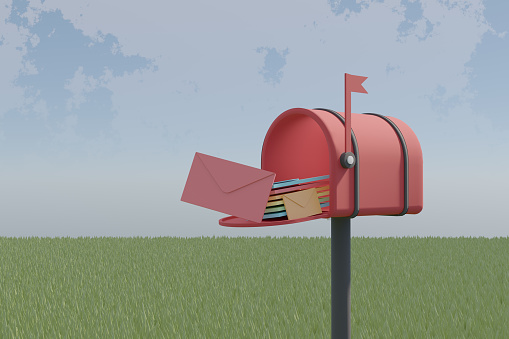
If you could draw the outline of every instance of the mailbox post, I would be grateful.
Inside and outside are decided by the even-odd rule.
[[[351,218],[346,218],[335,217],[331,219],[331,338],[351,338],[351,293],[350,289],[351,269]]]

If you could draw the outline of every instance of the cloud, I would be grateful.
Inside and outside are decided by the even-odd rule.
[[[259,72],[263,77],[265,82],[270,83],[274,85],[280,83],[283,76],[283,72],[282,70],[286,63],[286,58],[289,53],[288,48],[282,51],[278,51],[274,48],[264,47],[260,47],[256,49],[257,53],[265,53],[264,66]]]
[[[424,12],[420,1],[413,1],[405,0],[401,2],[405,9],[404,14],[405,20],[401,22],[398,28],[398,41],[404,41],[405,37],[412,34],[418,37],[420,41],[424,40],[430,36],[433,30],[434,26],[428,19],[423,17]]]
[[[86,101],[86,94],[92,92],[99,85],[99,81],[92,76],[86,76],[83,72],[83,68],[81,65],[76,71],[73,78],[66,81],[64,88],[68,90],[72,93],[72,97],[67,100],[66,107],[67,110],[70,111],[74,108],[79,108],[81,104]]]
[[[69,20],[65,20],[60,10],[56,9],[49,10],[37,2],[26,3],[17,2],[2,15],[7,19],[3,24],[1,50],[6,57],[1,67],[6,69],[6,77],[1,79],[0,86],[7,88],[5,92],[12,95],[2,104],[2,123],[3,135],[7,144],[16,145],[9,150],[18,157],[32,153],[49,154],[69,153],[69,144],[75,148],[74,153],[86,152],[90,154],[92,149],[97,149],[96,140],[102,140],[111,143],[114,137],[110,125],[116,114],[112,109],[111,92],[104,85],[112,79],[127,76],[137,70],[150,68],[152,61],[137,55],[128,57],[122,53],[118,40],[112,34],[103,34],[99,31],[94,38],[84,36]],[[18,131],[30,132],[28,138]],[[72,138],[65,141],[66,136]],[[70,119],[75,123],[69,124]]]
[[[33,65],[23,62],[23,58],[27,51],[26,43],[32,36],[26,28],[18,26],[8,21],[12,7],[10,6],[0,6],[0,54],[2,57],[0,64],[0,91],[2,94],[2,105],[0,105],[0,118],[8,111],[18,107],[22,104],[24,96],[23,88],[16,86],[15,81],[20,73],[34,73]]]
[[[355,0],[328,0],[331,10],[334,14],[338,15],[345,14],[347,18],[348,17],[350,12],[359,13],[363,7],[362,4],[367,2],[358,2]]]

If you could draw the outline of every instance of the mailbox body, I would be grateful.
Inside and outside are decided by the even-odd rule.
[[[330,195],[329,217],[346,217],[354,215],[354,169],[344,169],[338,161],[345,149],[345,126],[337,117],[326,110],[294,108],[284,112],[276,118],[267,132],[262,149],[261,168],[276,173],[276,181],[329,175]],[[417,214],[423,209],[423,162],[420,144],[414,132],[403,122],[396,118],[388,117],[401,133],[405,145],[403,146],[394,127],[382,118],[372,115],[351,113],[351,125],[358,146],[357,163],[359,167],[358,215],[398,215],[405,210],[404,152],[402,147],[406,146],[408,172],[407,187],[408,214]]]

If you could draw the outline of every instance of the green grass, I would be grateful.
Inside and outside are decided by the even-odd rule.
[[[0,337],[47,338],[69,337],[88,338],[152,337],[185,338],[330,338],[330,238],[163,238],[0,238]],[[353,338],[509,338],[509,238],[352,238],[351,326]]]

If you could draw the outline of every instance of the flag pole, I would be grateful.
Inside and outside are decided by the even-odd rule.
[[[345,73],[344,89],[345,91],[345,153],[347,152],[351,152],[351,91],[348,85],[348,78],[349,74]]]

